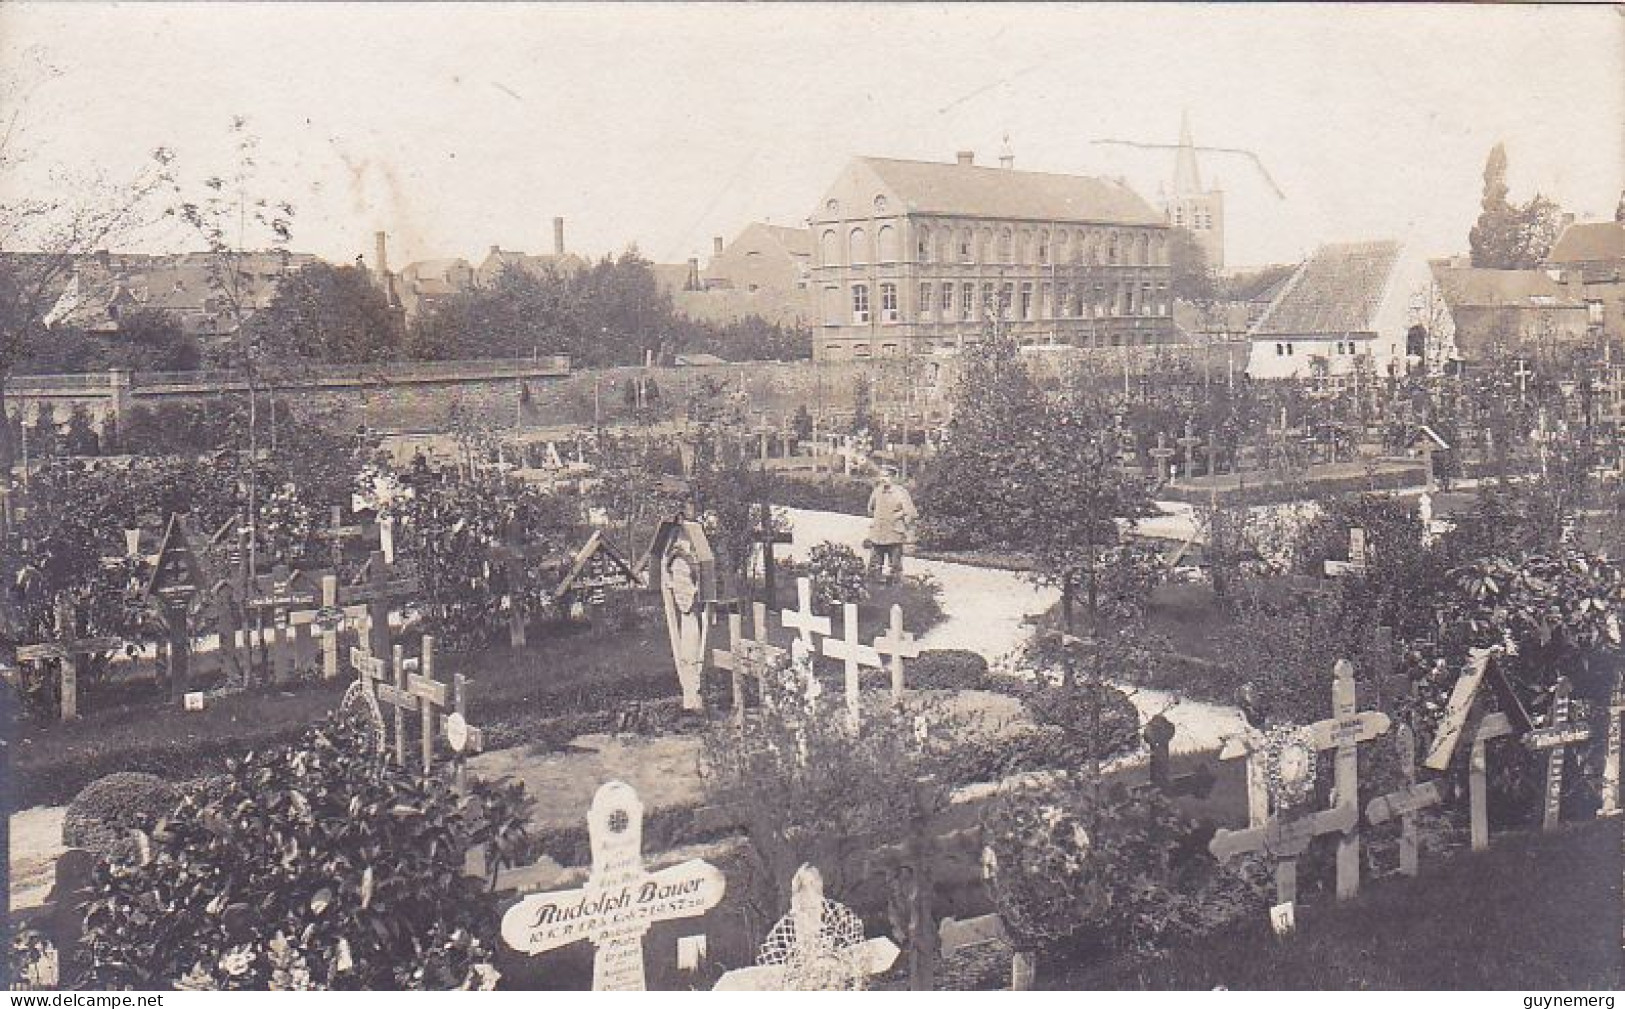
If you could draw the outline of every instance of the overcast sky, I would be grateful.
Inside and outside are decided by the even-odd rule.
[[[370,250],[375,229],[391,233],[391,265],[433,256],[479,257],[490,244],[545,252],[554,214],[567,217],[571,248],[596,255],[634,244],[660,262],[708,254],[712,234],[732,235],[752,219],[801,224],[846,159],[858,153],[948,161],[962,147],[993,164],[1007,134],[1019,168],[1125,176],[1150,201],[1171,173],[1173,153],[1098,146],[1101,138],[1172,142],[1188,109],[1197,143],[1253,150],[1286,196],[1279,200],[1246,158],[1204,154],[1202,172],[1227,190],[1232,264],[1292,260],[1325,239],[1395,237],[1417,241],[1429,255],[1464,250],[1488,148],[1506,141],[1514,198],[1541,190],[1578,214],[1611,214],[1625,182],[1625,18],[1616,7],[959,6],[711,5],[632,6],[132,5],[6,3],[0,7],[0,53],[8,83],[0,107],[30,159],[0,184],[36,190],[60,170],[127,175],[155,145],[171,146],[190,180],[228,167],[227,123],[243,114],[261,139],[261,193],[297,205],[294,247],[344,261]],[[184,244],[182,235],[153,233],[149,244]]]

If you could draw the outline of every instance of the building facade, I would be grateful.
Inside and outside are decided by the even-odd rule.
[[[1586,306],[1589,324],[1595,336],[1603,336],[1614,342],[1625,340],[1625,195],[1613,221],[1570,223],[1563,229],[1549,254],[1545,265],[1548,275],[1560,285],[1567,297]]]
[[[860,157],[847,164],[808,221],[813,239],[811,281],[815,301],[814,356],[820,362],[890,357],[955,349],[979,340],[990,316],[997,314],[1021,343],[1087,346],[1141,346],[1173,340],[1167,224],[1164,217],[1120,181],[1015,170],[1008,156],[1000,168],[976,167],[972,153],[961,152],[953,164]]]
[[[1455,325],[1455,343],[1462,361],[1469,366],[1484,363],[1504,354],[1536,360],[1568,360],[1574,349],[1588,344],[1588,309],[1548,275],[1538,270],[1500,270],[1473,268],[1455,259],[1431,264],[1440,289]]]
[[[1162,205],[1169,224],[1190,232],[1206,256],[1209,266],[1215,271],[1222,271],[1224,264],[1224,193],[1218,189],[1203,189],[1188,117],[1182,117],[1180,141],[1176,153],[1172,192],[1163,194]]]

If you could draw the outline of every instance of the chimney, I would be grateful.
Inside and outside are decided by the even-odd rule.
[[[376,231],[375,236],[376,260],[375,265],[378,277],[381,282],[388,274],[387,261],[387,237],[385,231]]]
[[[565,253],[565,240],[564,233],[565,219],[561,216],[555,216],[553,220],[554,254],[562,257]]]
[[[724,240],[722,236],[713,236],[713,255],[722,255],[724,248]]]
[[[688,281],[685,289],[692,291],[700,290],[700,276],[699,261],[697,257],[691,257],[688,261]]]
[[[494,255],[501,252],[501,248],[499,244],[494,244],[489,247],[489,253]]]
[[[999,159],[1001,169],[1013,169],[1014,163],[1014,157],[1012,153],[1002,153]]]
[[[958,164],[962,166],[972,166],[974,163],[974,151],[962,150],[957,152],[956,156]]]

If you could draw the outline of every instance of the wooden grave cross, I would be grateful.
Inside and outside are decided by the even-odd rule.
[[[1585,742],[1592,737],[1589,726],[1569,721],[1572,686],[1567,677],[1561,677],[1556,686],[1546,726],[1529,732],[1523,738],[1528,749],[1547,752],[1546,784],[1544,800],[1543,831],[1553,831],[1561,824],[1561,803],[1565,753],[1569,745]]]
[[[794,539],[791,533],[774,528],[772,506],[765,503],[758,505],[759,518],[757,527],[752,531],[752,541],[760,547],[762,553],[764,598],[767,603],[776,604],[776,561],[774,549],[778,545],[790,545]]]
[[[890,625],[887,634],[876,638],[873,644],[874,650],[880,654],[888,657],[888,664],[891,676],[891,691],[893,703],[901,704],[904,692],[904,660],[916,658],[921,654],[921,647],[914,635],[905,631],[903,627],[902,605],[894,603],[890,611]]]
[[[796,632],[801,643],[811,650],[816,648],[813,634],[827,636],[831,633],[831,621],[829,617],[816,615],[812,609],[812,588],[810,578],[804,576],[797,579],[798,606],[796,610],[782,609],[780,614],[782,627]]]
[[[1183,448],[1184,458],[1184,468],[1183,477],[1187,480],[1192,479],[1194,474],[1194,450],[1202,445],[1202,440],[1194,434],[1192,421],[1187,419],[1184,429],[1184,435],[1176,441]]]
[[[863,939],[862,922],[845,906],[825,898],[821,873],[812,865],[803,865],[792,878],[790,911],[773,927],[758,957],[758,966],[727,971],[715,984],[713,991],[841,990],[862,985],[866,978],[889,970],[901,951],[890,938]]]
[[[452,752],[455,765],[454,777],[458,789],[466,787],[466,754],[484,752],[486,742],[482,728],[469,724],[467,714],[467,697],[471,681],[462,673],[453,674],[452,685],[452,712],[439,716],[439,738],[444,740]]]
[[[421,653],[416,662],[408,660],[401,662],[406,692],[417,698],[420,717],[420,738],[423,774],[427,775],[432,771],[435,739],[439,725],[445,716],[439,714],[436,709],[448,709],[452,702],[447,684],[433,678],[433,637],[426,635],[422,638]]]
[[[513,950],[533,955],[584,940],[595,945],[593,991],[646,990],[643,937],[655,923],[699,916],[719,904],[725,891],[725,877],[715,866],[696,858],[652,873],[645,870],[641,853],[643,805],[630,785],[612,780],[599,788],[588,812],[588,830],[592,856],[591,872],[585,884],[575,889],[525,896],[506,911],[501,921],[501,937]]]
[[[1495,660],[1499,655],[1511,652],[1511,645],[1471,648],[1466,669],[1454,685],[1428,755],[1422,764],[1431,770],[1442,773],[1449,768],[1458,741],[1480,707],[1478,692],[1483,681],[1488,678],[1500,703],[1502,716],[1508,720],[1507,733],[1528,731],[1532,726],[1528,715],[1501,667]]]
[[[37,663],[55,659],[60,661],[60,692],[59,719],[66,722],[78,717],[78,681],[87,674],[92,656],[118,648],[121,642],[117,637],[77,637],[75,608],[66,592],[57,594],[55,601],[56,640],[44,643],[20,645],[16,651],[17,663]]]
[[[296,628],[291,613],[300,608],[309,610],[320,602],[319,592],[303,587],[306,579],[302,572],[292,571],[284,564],[278,564],[270,574],[258,576],[244,602],[244,609],[262,616],[262,634],[266,639],[276,682],[291,680],[294,662],[292,634]],[[271,617],[269,626],[264,626],[263,615],[268,613]],[[305,625],[311,621],[299,621]]]
[[[745,654],[742,614],[737,600],[714,600],[706,603],[712,614],[711,621],[715,624],[717,614],[726,614],[729,637],[728,649],[716,648],[712,650],[712,664],[717,668],[730,673],[733,699],[734,723],[743,727],[745,715],[744,678],[750,672]]]
[[[546,543],[524,544],[518,537],[516,531],[510,531],[509,537],[492,550],[492,556],[502,562],[505,570],[509,597],[509,614],[510,646],[516,649],[525,647],[527,643],[527,614],[523,602],[522,591],[527,563],[548,557],[553,553],[553,548]]]
[[[339,588],[338,605],[345,607],[362,603],[367,605],[367,630],[370,652],[381,657],[391,655],[390,638],[390,612],[394,601],[411,597],[421,591],[421,584],[414,572],[398,573],[394,565],[388,563],[382,550],[374,550],[360,573],[359,582]]]
[[[857,604],[849,602],[843,604],[843,638],[825,637],[822,643],[823,655],[844,662],[844,688],[849,732],[857,733],[861,726],[861,689],[860,674],[863,666],[879,669],[885,669],[879,653],[874,647],[862,644],[858,636]]]
[[[1621,812],[1621,738],[1625,720],[1625,676],[1616,686],[1607,707],[1606,751],[1602,776],[1602,804],[1597,814],[1601,818],[1617,815]]]
[[[1515,735],[1517,731],[1506,714],[1500,711],[1483,715],[1474,721],[1470,737],[1471,743],[1469,766],[1469,796],[1471,849],[1477,851],[1488,848],[1488,817],[1487,744],[1495,739]]]
[[[338,606],[339,592],[337,575],[325,574],[321,578],[321,606],[314,610],[301,611],[289,614],[290,623],[297,625],[308,624],[320,632],[322,643],[322,675],[324,679],[334,679],[338,676],[339,654],[339,635],[348,626],[364,624],[368,609],[360,603],[345,607]]]
[[[1165,482],[1169,475],[1169,461],[1177,454],[1176,450],[1166,444],[1166,435],[1160,430],[1157,435],[1157,445],[1148,451],[1149,457],[1153,459],[1156,479],[1158,484]]]
[[[1357,710],[1352,664],[1340,659],[1333,668],[1333,717],[1302,727],[1302,745],[1311,761],[1319,751],[1335,750],[1332,807],[1286,821],[1278,813],[1243,830],[1218,830],[1209,846],[1213,856],[1222,860],[1247,851],[1263,851],[1277,857],[1277,911],[1287,917],[1283,928],[1290,928],[1290,907],[1296,894],[1296,861],[1316,835],[1341,833],[1337,851],[1337,899],[1346,900],[1357,894],[1359,881],[1358,743],[1376,738],[1389,730],[1390,720],[1384,712]],[[1264,759],[1258,738],[1249,737],[1245,744],[1249,765]],[[1258,812],[1250,795],[1250,821]]]
[[[397,644],[392,647],[392,661],[384,670],[386,676],[375,679],[374,694],[380,704],[387,704],[393,708],[395,762],[398,767],[406,767],[406,713],[420,711],[420,696],[408,690],[405,654],[403,646]]]
[[[1416,814],[1424,809],[1442,804],[1446,797],[1444,787],[1437,781],[1416,783],[1416,768],[1415,735],[1409,725],[1401,724],[1396,728],[1395,739],[1404,785],[1396,791],[1375,797],[1366,806],[1366,820],[1376,826],[1398,817],[1401,823],[1399,870],[1401,874],[1414,877],[1418,872],[1419,840]]]
[[[346,540],[364,538],[368,529],[363,525],[345,525],[343,521],[343,507],[335,503],[331,508],[329,528],[317,531],[316,536],[329,542],[331,565],[335,573],[340,570],[344,556],[344,544]]]
[[[167,648],[170,667],[170,699],[177,702],[188,692],[191,637],[189,609],[207,583],[201,560],[195,550],[187,521],[182,514],[171,513],[144,595],[159,600],[167,631]]]

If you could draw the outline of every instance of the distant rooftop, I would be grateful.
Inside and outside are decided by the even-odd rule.
[[[1354,334],[1375,331],[1377,314],[1402,249],[1396,240],[1324,245],[1307,261],[1303,263],[1254,328],[1254,336],[1291,336]]]
[[[1100,178],[958,164],[866,157],[860,158],[913,212],[1039,221],[1104,223],[1132,225],[1165,225],[1166,219],[1124,183]]]

